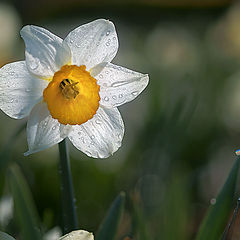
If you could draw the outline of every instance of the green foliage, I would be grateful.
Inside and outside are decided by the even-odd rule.
[[[219,239],[222,234],[223,233],[231,212],[232,210],[232,203],[234,198],[235,188],[236,183],[238,174],[240,157],[238,157],[223,187],[218,196],[214,205],[211,205],[198,233],[196,240],[203,240],[208,239],[215,240]]]
[[[31,193],[27,184],[20,170],[17,166],[13,166],[8,173],[7,178],[10,188],[14,201],[14,205],[17,222],[19,228],[21,232],[22,239],[27,240],[42,240],[39,227],[39,221],[34,203],[32,197]]]
[[[116,235],[121,218],[124,207],[125,199],[125,193],[123,192],[121,192],[114,201],[111,206],[103,222],[100,227],[96,237],[96,240],[114,240]]]

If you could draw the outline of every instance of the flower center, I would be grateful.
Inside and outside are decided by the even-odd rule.
[[[69,79],[63,79],[60,84],[61,85],[59,85],[62,90],[62,94],[63,94],[65,98],[69,99],[76,98],[79,93],[78,88],[76,85],[80,82],[74,82],[73,80]]]
[[[95,78],[93,78],[83,65],[79,67],[74,65],[64,65],[59,71],[55,73],[52,80],[44,91],[43,94],[43,99],[47,104],[49,111],[53,118],[57,119],[61,124],[79,125],[87,121],[93,117],[98,109],[100,100],[99,91],[100,88]]]

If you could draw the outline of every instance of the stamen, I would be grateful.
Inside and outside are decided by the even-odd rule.
[[[63,79],[60,84],[61,85],[59,85],[62,91],[63,96],[68,99],[72,99],[73,98],[75,99],[79,93],[78,87],[76,85],[80,82],[76,82],[70,79]]]

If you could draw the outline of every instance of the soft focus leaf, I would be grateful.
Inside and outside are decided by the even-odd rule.
[[[216,203],[210,207],[206,216],[202,223],[196,239],[199,240],[204,240],[208,239],[215,240],[219,239],[221,235],[224,231],[224,229],[226,225],[230,214],[232,209],[232,203],[234,198],[235,188],[236,183],[238,174],[240,157],[238,157],[225,183],[216,200]]]
[[[123,192],[122,191],[114,201],[111,206],[108,213],[100,228],[97,235],[96,240],[114,240],[116,235],[119,223],[121,219],[122,213],[124,208],[125,198],[125,193]]]
[[[0,232],[0,240],[16,240],[14,238],[7,234],[3,232]]]
[[[25,128],[26,126],[25,122],[24,124],[20,125],[15,131],[9,139],[4,146],[2,151],[0,153],[0,172],[4,170],[5,170],[11,159],[9,157],[10,153],[11,155],[11,150],[12,150],[16,141],[18,137],[22,132]]]
[[[22,239],[27,240],[42,240],[41,235],[39,230],[37,213],[34,204],[31,193],[27,184],[20,170],[16,165],[9,170],[8,179],[7,179],[9,183],[12,195],[14,199],[14,210],[16,215],[17,221],[17,223],[21,232],[21,235]]]

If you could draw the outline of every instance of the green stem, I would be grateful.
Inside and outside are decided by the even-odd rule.
[[[64,228],[63,233],[65,234],[77,229],[78,229],[78,223],[76,210],[74,192],[72,181],[72,177],[71,173],[69,157],[68,149],[66,140],[61,141],[59,144],[60,162],[59,169],[61,185],[62,206],[63,210],[63,220]]]

